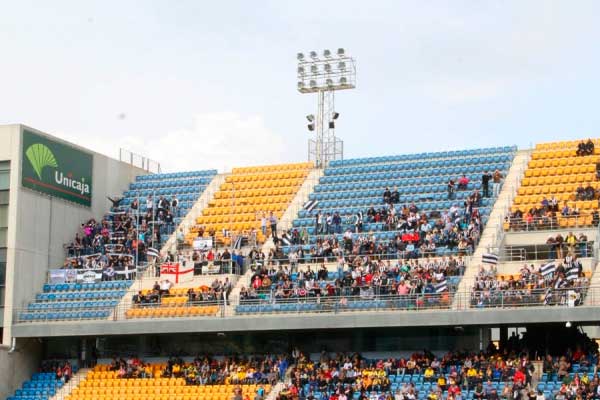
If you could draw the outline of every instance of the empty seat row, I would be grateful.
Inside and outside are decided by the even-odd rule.
[[[155,196],[174,196],[172,195],[178,196],[186,194],[198,193],[198,198],[200,194],[206,189],[206,185],[196,185],[198,186],[183,187],[169,188],[151,189],[129,190],[123,193],[125,197],[130,197],[134,198],[138,196],[140,197],[144,197],[152,195]]]
[[[139,182],[135,182],[130,184],[130,190],[148,189],[163,188],[173,188],[190,186],[207,185],[211,182],[212,178],[209,177],[205,178],[186,179],[178,180],[167,180],[161,181]]]
[[[103,300],[101,301],[89,301],[67,302],[57,302],[31,303],[27,306],[29,311],[38,311],[61,310],[74,310],[85,309],[108,308],[117,306],[120,300]]]
[[[374,164],[366,166],[361,166],[329,168],[326,170],[325,175],[332,175],[359,174],[381,172],[389,172],[393,171],[398,172],[410,170],[420,172],[426,175],[429,170],[441,168],[458,168],[463,171],[468,172],[476,172],[468,169],[474,166],[497,164],[507,162],[513,158],[510,154],[505,155],[497,156],[486,158],[459,158],[450,160],[430,161],[420,161],[409,163],[394,163]]]
[[[123,297],[127,291],[125,290],[99,290],[97,291],[66,292],[52,293],[44,293],[36,295],[36,301],[48,301],[50,302],[54,301],[77,300],[93,300],[117,298]]]
[[[481,155],[487,155],[499,153],[516,152],[516,146],[506,146],[502,147],[462,150],[439,152],[432,152],[413,154],[408,154],[389,156],[362,158],[330,161],[329,167],[335,167],[343,165],[356,165],[378,163],[386,163],[402,161],[408,161],[428,159],[440,159]]]
[[[185,178],[189,178],[209,176],[213,176],[217,174],[217,170],[213,169],[214,170],[192,171],[181,172],[169,173],[161,173],[155,174],[141,175],[136,177],[136,181],[151,181],[168,179]]]
[[[78,291],[104,290],[111,289],[125,289],[130,287],[133,281],[127,280],[122,281],[111,281],[92,283],[73,283],[51,284],[44,284],[43,289],[44,293],[55,292]]]
[[[511,163],[505,163],[501,164],[493,164],[473,166],[474,172],[468,172],[463,168],[458,167],[450,168],[438,168],[429,170],[425,173],[417,170],[409,170],[401,172],[379,172],[324,176],[320,178],[320,183],[325,184],[337,183],[358,182],[369,180],[388,180],[404,178],[423,178],[444,176],[449,178],[443,180],[447,181],[452,178],[456,179],[463,174],[467,174],[482,173],[488,171],[493,171],[497,169],[501,171],[508,169]]]
[[[110,314],[112,310],[88,310],[84,311],[68,311],[46,312],[25,312],[20,314],[20,321],[28,322],[29,321],[54,321],[58,320],[101,319],[107,318]]]

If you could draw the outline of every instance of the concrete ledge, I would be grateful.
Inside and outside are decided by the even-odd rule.
[[[109,335],[182,333],[197,332],[237,332],[250,331],[346,329],[353,328],[387,327],[436,326],[462,326],[471,325],[476,326],[531,323],[572,322],[595,324],[600,320],[600,307],[582,306],[573,308],[548,306],[539,307],[453,311],[426,310],[415,312],[396,311],[341,313],[271,315],[239,316],[220,318],[184,318],[113,321],[81,321],[58,323],[25,323],[13,325],[13,337],[27,337],[98,336]]]

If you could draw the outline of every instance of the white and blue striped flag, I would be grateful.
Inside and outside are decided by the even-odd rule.
[[[444,280],[435,285],[435,289],[436,293],[441,293],[448,290],[448,287],[446,279],[444,279]]]
[[[549,275],[554,273],[556,269],[556,265],[554,261],[551,261],[546,264],[541,266],[540,269],[541,275],[545,277]]]
[[[496,265],[498,264],[499,256],[491,253],[484,253],[482,256],[482,263],[485,264]]]

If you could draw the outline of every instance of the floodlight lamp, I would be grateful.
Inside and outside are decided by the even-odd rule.
[[[331,73],[332,68],[330,64],[329,63],[325,63],[327,64],[324,64],[324,70],[329,73],[330,71]]]
[[[305,87],[305,83],[302,81],[298,81],[297,85],[298,89],[303,89]]]
[[[335,129],[335,123],[332,119],[332,121],[329,121],[328,127],[330,128],[328,129]]]
[[[297,53],[297,60],[299,61],[303,61],[305,57],[303,53]]]
[[[314,131],[315,125],[314,127],[314,123],[310,123],[312,124],[308,124],[307,127],[309,131]]]
[[[339,81],[340,84],[343,85],[347,85],[348,82],[346,77],[341,77]]]
[[[310,82],[309,83],[311,88],[316,88],[317,84],[316,80],[310,80]]]
[[[317,65],[311,65],[311,71],[313,74],[317,74],[318,73],[318,69]]]
[[[311,115],[307,115],[306,117],[309,122],[313,122],[315,118],[313,114],[309,114]]]
[[[318,57],[318,55],[316,51],[311,51],[310,53],[310,57],[314,60],[316,60]]]
[[[571,328],[572,325],[570,321],[567,321],[565,325],[567,328]]]
[[[339,113],[334,111],[332,115],[332,117],[334,120],[338,119],[340,114]]]
[[[332,87],[333,85],[333,80],[329,78],[327,79],[326,80],[326,84],[328,87]]]
[[[341,57],[345,56],[345,50],[342,48],[338,48],[337,53],[338,56]]]
[[[337,66],[338,66],[338,69],[343,70],[347,69],[346,68],[346,63],[342,61],[340,62],[339,62]]]
[[[298,72],[298,74],[303,75],[305,74],[305,68],[303,66],[299,66],[297,70]]]
[[[326,48],[323,52],[324,57],[328,58],[331,57],[331,51],[327,49]]]

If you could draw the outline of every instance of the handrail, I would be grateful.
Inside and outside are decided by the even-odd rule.
[[[240,303],[236,307],[237,315],[292,313],[338,313],[356,311],[391,311],[414,312],[422,310],[441,310],[451,312],[492,308],[553,307],[553,309],[561,308],[600,306],[600,286],[589,286],[572,288],[552,289],[550,298],[547,289],[497,290],[489,292],[483,291],[469,291],[398,295],[397,294],[383,295],[372,294],[360,296],[305,296],[286,300],[268,299]],[[232,318],[224,312],[226,306],[221,300],[214,302],[196,302],[181,306],[183,309],[197,307],[217,307],[216,312],[210,314],[186,313],[183,310],[179,316],[171,306],[154,306],[154,309],[167,310],[163,316],[143,316],[134,319],[179,318]],[[126,312],[130,307],[117,306],[113,314],[106,318],[71,318],[67,321],[88,320],[121,321],[128,320]],[[62,322],[55,320],[28,320],[21,317],[27,310],[13,309],[15,323],[51,323]],[[486,301],[479,301],[483,292]]]
[[[508,231],[513,232],[522,232],[564,230],[576,228],[589,228],[598,226],[598,221],[593,221],[593,213],[585,213],[583,211],[581,215],[571,215],[567,216],[557,215],[554,217],[532,217],[530,222],[523,219],[517,219],[513,217],[509,217],[509,220],[504,219],[502,226],[505,222],[509,223]],[[592,223],[588,222],[591,215],[592,219]],[[565,223],[561,225],[561,221],[565,221]],[[573,225],[570,223],[574,221]]]

